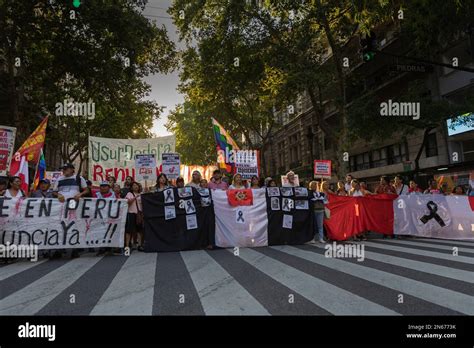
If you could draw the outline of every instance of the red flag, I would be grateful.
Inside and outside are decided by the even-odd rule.
[[[253,197],[252,190],[250,189],[230,189],[226,191],[229,204],[232,206],[248,206],[253,205]]]
[[[46,130],[48,119],[48,117],[45,117],[35,130],[25,141],[22,145],[15,153],[12,159],[10,167],[10,173],[15,173],[19,171],[21,163],[22,156],[26,157],[26,162],[33,162],[37,163],[39,159],[41,149],[43,148],[46,134]]]
[[[372,231],[390,235],[393,234],[394,213],[393,210],[393,200],[397,198],[397,195],[383,194],[361,197],[352,197],[338,196],[330,194],[328,207],[330,210],[330,219],[325,220],[324,224],[328,233],[329,238],[335,240],[345,240],[364,231]]]

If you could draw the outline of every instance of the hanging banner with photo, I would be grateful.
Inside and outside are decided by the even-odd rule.
[[[123,199],[118,200],[85,198],[74,204],[73,198],[62,203],[55,199],[38,199],[34,198],[20,199],[16,198],[10,199],[0,198],[0,210],[1,214],[0,227],[0,245],[34,245],[40,249],[59,249],[101,247],[122,247],[124,243],[125,224],[128,207],[127,201]]]
[[[125,181],[126,176],[132,176],[135,180],[135,156],[140,154],[154,154],[158,168],[161,164],[162,153],[175,152],[175,135],[149,139],[119,139],[95,137],[89,136],[89,179],[96,185],[105,180],[110,175],[114,176],[119,184]]]
[[[142,194],[142,199],[144,218],[145,240],[145,251],[150,252],[164,251],[164,252],[202,249],[209,245],[214,245],[214,212],[210,189],[197,189],[190,187],[184,188],[172,188],[159,192]]]
[[[177,179],[180,175],[180,157],[178,153],[166,153],[162,154],[162,170],[160,171],[166,175],[168,179]]]
[[[144,154],[140,155],[135,155],[135,179],[138,181],[155,181],[157,177],[156,172],[156,162],[155,155],[151,154]]]
[[[0,176],[6,176],[11,162],[14,149],[16,130],[17,129],[13,127],[3,126],[0,125]]]
[[[235,152],[235,164],[236,174],[240,174],[242,177],[242,179],[250,179],[254,176],[259,177],[259,154],[258,150],[239,150]]]
[[[329,160],[314,160],[314,177],[317,178],[331,178],[331,161]]]

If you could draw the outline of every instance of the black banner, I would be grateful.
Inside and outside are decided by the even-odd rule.
[[[313,221],[313,207],[311,199],[313,193],[302,187],[292,188],[281,188],[275,187],[266,189],[268,224],[268,245],[285,245],[283,244],[297,245],[303,244],[314,238]]]
[[[144,223],[145,243],[144,247],[146,252],[165,252],[202,249],[210,245],[214,245],[215,225],[214,212],[211,195],[207,189],[201,190],[197,190],[191,187],[187,187],[182,189],[172,188],[156,193],[148,193],[142,195],[142,200],[144,216]]]

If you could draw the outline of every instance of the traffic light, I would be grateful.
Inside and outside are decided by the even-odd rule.
[[[376,41],[376,36],[375,34],[372,30],[369,35],[365,35],[364,37],[360,39],[361,50],[362,58],[364,62],[368,62],[373,60],[375,56],[375,51],[377,42]]]

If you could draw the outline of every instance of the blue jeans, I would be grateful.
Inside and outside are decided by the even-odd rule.
[[[319,239],[323,239],[324,235],[323,227],[324,215],[324,211],[314,211],[314,223],[315,237],[315,241],[319,233]]]

